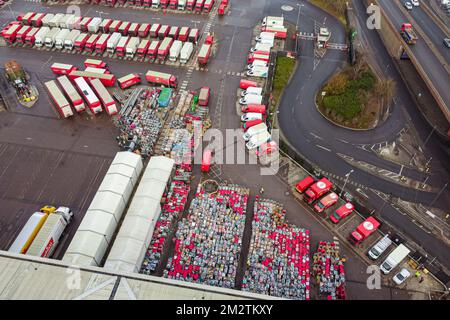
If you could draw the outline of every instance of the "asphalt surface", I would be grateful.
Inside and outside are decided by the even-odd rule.
[[[448,89],[448,85],[450,77],[448,72],[439,60],[421,35],[416,30],[417,37],[418,39],[416,44],[411,46],[410,47],[414,55],[422,66],[434,87],[445,103],[447,110],[450,110],[450,92]],[[410,21],[405,15],[400,8],[401,4],[395,1],[389,0],[380,0],[379,2],[392,23],[399,31],[402,23]],[[438,30],[428,30],[433,28],[434,23],[426,22],[428,33],[429,34],[436,32]],[[425,25],[423,18],[424,14],[422,14],[419,24],[422,26]],[[415,10],[418,12],[412,14],[418,15],[419,10]]]
[[[40,88],[41,99],[32,110],[17,110],[0,113],[0,142],[13,149],[1,153],[0,164],[12,164],[4,173],[11,179],[17,171],[25,170],[17,181],[16,199],[0,198],[1,205],[8,206],[8,212],[21,212],[21,220],[14,220],[14,215],[0,214],[0,223],[10,232],[3,234],[1,248],[12,239],[30,213],[47,201],[64,202],[79,210],[78,220],[70,226],[70,233],[64,240],[64,244],[59,250],[60,255],[70,241],[117,148],[114,138],[116,132],[105,115],[90,120],[80,117],[73,120],[59,120],[44,90]],[[149,68],[173,73],[179,77],[179,83],[187,81],[189,91],[207,85],[212,88],[211,104],[211,117],[218,129],[239,128],[240,122],[235,111],[236,93],[241,73],[245,66],[245,58],[251,42],[253,26],[267,13],[277,10],[276,14],[282,14],[271,1],[256,1],[233,4],[229,15],[216,21],[212,28],[219,40],[219,48],[205,72],[195,71],[190,75],[185,74],[187,69],[110,59],[106,59],[112,72],[118,76],[132,72],[144,72]],[[333,233],[320,223],[306,206],[297,202],[288,192],[288,186],[275,176],[261,176],[258,166],[245,165],[217,166],[217,178],[251,187],[251,202],[260,186],[264,187],[269,198],[282,202],[287,210],[288,220],[296,225],[310,229],[312,236],[312,250],[314,250],[318,241],[333,240]],[[37,76],[39,82],[55,78],[48,66],[54,62],[63,62],[81,66],[86,56],[40,51],[32,49],[0,47],[0,63],[13,57],[22,63],[27,70]],[[368,290],[366,286],[366,265],[343,243],[343,253],[349,260],[347,267],[347,292],[350,299],[389,299],[399,296],[405,298],[409,296],[407,292],[384,286],[381,290]],[[163,15],[124,9],[118,10],[95,6],[82,6],[92,16],[97,9],[102,11],[111,10],[115,17],[139,22],[150,21]],[[189,25],[189,21],[203,19],[203,23],[196,26],[203,27],[207,17],[203,16],[178,14],[165,16],[169,24],[180,25]],[[28,153],[39,154],[39,161],[28,168],[33,161],[32,155],[22,161],[11,160],[9,154],[16,150],[26,147]],[[12,7],[15,16],[19,9],[25,11],[47,10],[38,3],[14,1]],[[42,179],[49,179],[53,177],[43,192],[52,196],[38,198],[32,196],[22,197],[20,191],[41,190]],[[48,159],[61,154],[65,171]],[[12,19],[2,10],[0,14],[0,20],[3,25]],[[0,188],[9,182],[0,175]],[[33,176],[31,187],[25,177]],[[60,7],[49,7],[55,12],[61,12]],[[0,143],[0,152],[6,148]],[[253,210],[249,206],[249,219]],[[77,177],[72,178],[73,172],[77,172]]]
[[[378,167],[396,172],[400,172],[400,166],[378,158],[373,152],[362,150],[359,146],[394,141],[407,121],[412,121],[423,142],[432,130],[423,120],[401,79],[394,67],[393,63],[376,31],[365,30],[363,35],[385,73],[397,81],[396,102],[389,119],[376,129],[366,132],[356,132],[333,126],[318,113],[314,105],[315,95],[322,85],[344,62],[346,58],[345,53],[329,50],[314,70],[314,63],[312,43],[301,40],[301,54],[299,66],[281,101],[278,118],[283,134],[299,153],[328,172],[343,177],[352,169],[356,170],[349,179],[370,188],[389,193],[406,200],[428,204],[435,198],[435,194],[418,191],[390,182],[352,167],[340,158],[337,153],[349,155],[358,160],[362,160]],[[376,195],[370,192],[369,201],[377,213],[422,246],[426,251],[435,256],[448,267],[450,263],[449,247],[439,240],[428,234],[407,217],[401,214],[389,205],[385,205]],[[311,32],[311,20],[323,21],[326,16],[326,24],[332,31],[332,42],[344,43],[344,29],[334,18],[307,3],[301,1],[305,6],[301,9],[300,31]],[[442,187],[448,179],[447,165],[448,160],[437,138],[433,136],[427,145],[427,152],[433,155],[433,173],[429,180],[434,185]],[[355,5],[361,25],[365,26],[365,9],[358,0]],[[448,195],[444,193],[437,205],[445,210],[450,206]],[[427,176],[411,169],[404,174],[421,179]],[[286,19],[295,23],[298,12],[284,13]],[[275,15],[278,7],[272,2],[266,13]],[[296,2],[290,2],[294,7]]]

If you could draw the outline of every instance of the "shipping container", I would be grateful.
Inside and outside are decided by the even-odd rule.
[[[157,58],[162,61],[164,61],[168,55],[169,53],[169,51],[174,41],[173,38],[166,37],[161,43],[158,50],[158,54]]]
[[[138,57],[143,58],[145,58],[146,55],[151,42],[150,41],[149,39],[145,39],[141,41],[137,49],[137,53]]]
[[[86,33],[82,33],[76,38],[75,43],[75,49],[80,52],[84,50],[86,43],[90,36],[90,35]]]
[[[180,30],[178,37],[178,41],[179,40],[184,42],[188,40],[189,33],[190,29],[189,27],[182,27]]]
[[[35,212],[28,220],[8,250],[8,252],[25,254],[41,228],[44,223],[48,217],[48,214],[40,212]]]
[[[151,59],[156,59],[157,57],[158,50],[160,45],[160,41],[158,40],[153,40],[150,45],[147,52],[147,56]]]
[[[75,84],[79,92],[84,99],[93,114],[98,114],[98,113],[102,112],[102,110],[99,98],[96,95],[83,77],[79,77],[74,79]]]
[[[95,48],[96,53],[101,54],[103,54],[105,51],[107,46],[107,42],[110,36],[110,34],[101,34],[99,38],[96,43]]]
[[[70,80],[66,75],[64,75],[59,77],[58,76],[57,80],[60,86],[65,94],[68,98],[74,110],[79,113],[80,112],[84,111],[86,108],[85,104],[82,98]]]
[[[57,110],[63,118],[67,118],[71,116],[73,116],[73,112],[69,103],[62,92],[59,88],[54,80],[50,80],[52,81],[45,82],[45,86],[48,90],[49,94],[56,106]]]
[[[153,71],[149,70],[146,74],[146,80],[150,83],[163,85],[175,88],[177,87],[177,80],[176,76],[170,74]]]
[[[141,79],[139,75],[137,74],[130,74],[120,78],[117,80],[120,88],[123,89],[125,89],[137,84],[139,84],[141,83]]]
[[[53,63],[50,68],[54,74],[61,75],[66,75],[75,70],[77,70],[77,68],[70,64],[54,63]]]
[[[184,64],[188,62],[192,54],[194,49],[193,44],[192,42],[185,42],[183,45],[183,46],[180,53],[180,63]]]
[[[35,42],[35,37],[38,32],[39,32],[40,28],[34,27],[27,33],[27,34],[25,38],[25,45],[28,45],[33,46]]]
[[[94,91],[99,98],[104,108],[110,117],[116,114],[117,114],[118,110],[115,101],[102,83],[99,79],[91,79],[90,83]]]
[[[145,23],[141,24],[138,30],[138,36],[144,38],[148,36],[151,26],[149,23]]]
[[[114,32],[108,40],[107,43],[107,49],[108,53],[113,54],[115,52],[117,45],[121,38],[122,37],[120,33],[116,32]]]
[[[151,27],[150,32],[150,36],[154,38],[158,37],[158,33],[161,27],[161,24],[153,24]]]
[[[114,86],[116,79],[114,75],[112,74],[106,74],[91,72],[82,71],[76,70],[77,71],[73,71],[68,75],[70,79],[74,80],[75,79],[79,77],[83,77],[87,80],[98,78],[105,86],[109,87]]]
[[[68,50],[73,50],[73,49],[75,46],[76,39],[78,38],[81,33],[80,30],[74,29],[70,31],[64,42],[64,48]]]

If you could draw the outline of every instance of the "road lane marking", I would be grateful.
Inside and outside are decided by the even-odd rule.
[[[333,152],[331,150],[327,148],[320,145],[316,145],[316,147],[317,147],[324,150],[328,152]]]

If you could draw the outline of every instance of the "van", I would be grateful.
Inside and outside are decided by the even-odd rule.
[[[368,256],[373,260],[375,260],[379,258],[383,252],[385,252],[390,245],[392,244],[392,240],[390,239],[388,234],[387,234],[377,242],[368,252]]]
[[[262,99],[264,98],[260,95],[249,94],[239,100],[239,103],[242,105],[255,104],[262,104]]]
[[[256,43],[255,47],[251,48],[250,51],[251,52],[259,51],[270,52],[273,46],[273,43],[269,43],[271,42],[267,43]]]
[[[250,121],[253,120],[262,120],[263,116],[261,113],[247,113],[241,116],[241,121],[244,122]]]
[[[396,249],[392,251],[382,264],[380,265],[380,269],[384,274],[388,274],[406,258],[410,252],[410,251],[407,247],[402,244],[400,244]]]
[[[247,69],[250,70],[254,68],[252,67],[266,67],[268,66],[266,61],[260,60],[254,60],[252,63],[247,65]]]
[[[257,148],[266,143],[270,141],[271,137],[271,135],[269,132],[265,131],[257,134],[251,137],[249,141],[246,145],[249,150],[251,150]]]
[[[244,97],[249,94],[259,95],[263,94],[262,93],[263,88],[259,87],[251,87],[245,90],[241,93],[241,96]]]
[[[268,131],[267,125],[264,123],[260,123],[262,124],[259,124],[250,128],[244,133],[243,138],[245,141],[249,141],[251,137],[259,133],[260,133]]]
[[[255,38],[256,42],[261,42],[263,40],[273,41],[275,38],[275,34],[270,32],[261,32],[260,35]]]
[[[267,78],[268,77],[269,69],[268,67],[262,67],[256,66],[246,72],[248,76],[257,77]]]

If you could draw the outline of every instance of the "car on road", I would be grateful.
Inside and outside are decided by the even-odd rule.
[[[443,40],[444,46],[446,46],[448,48],[450,48],[450,38],[446,38]]]
[[[337,224],[338,223],[343,219],[351,214],[354,210],[354,205],[351,203],[349,202],[343,205],[330,215],[330,219],[333,223]]]
[[[319,213],[323,212],[323,211],[337,203],[337,202],[339,198],[337,194],[333,192],[331,193],[330,193],[324,197],[314,206],[314,210]]]
[[[405,280],[411,276],[411,273],[405,268],[404,267],[401,271],[396,274],[393,278],[393,280],[397,285],[401,285]]]
[[[411,0],[412,5],[416,7],[419,7],[420,5],[419,0]]]
[[[405,8],[409,10],[412,10],[413,8],[413,6],[411,2],[407,1],[404,3]]]

